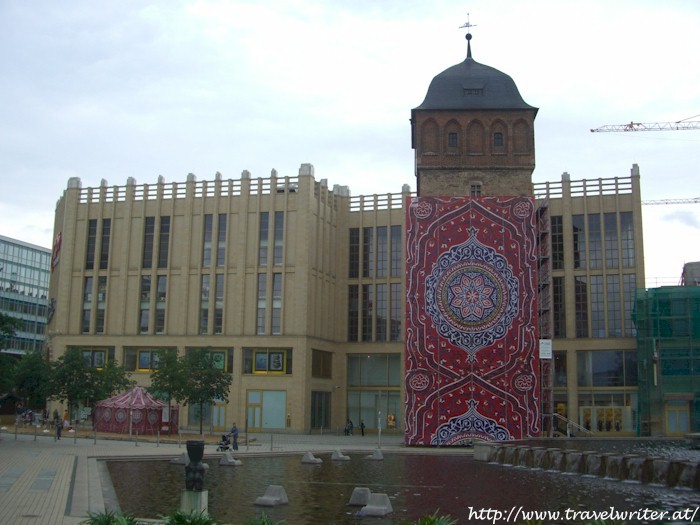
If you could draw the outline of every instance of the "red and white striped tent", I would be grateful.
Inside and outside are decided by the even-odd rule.
[[[143,387],[135,387],[130,390],[108,399],[97,402],[93,412],[94,427],[96,431],[129,434],[138,434],[177,433],[178,423],[178,408],[171,406],[169,410],[165,403],[152,397]]]

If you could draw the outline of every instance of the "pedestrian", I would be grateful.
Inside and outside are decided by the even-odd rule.
[[[354,424],[349,418],[346,420],[345,431],[345,435],[353,435]]]
[[[236,451],[238,450],[238,439],[239,431],[237,427],[236,422],[234,422],[230,433],[232,445],[233,450]]]
[[[364,436],[365,434],[365,428],[366,428],[365,424],[363,420],[362,419],[360,425],[361,435]]]
[[[60,440],[62,431],[63,423],[56,413],[56,417],[54,418],[54,422],[56,434],[56,440]]]

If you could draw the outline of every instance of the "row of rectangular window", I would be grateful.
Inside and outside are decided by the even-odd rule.
[[[391,284],[361,285],[349,285],[348,290],[348,341],[401,341],[402,314],[405,303],[400,282]],[[387,289],[390,293],[387,298]]]
[[[574,269],[584,269],[595,270],[603,268],[603,258],[607,269],[635,268],[634,228],[632,212],[612,212],[600,214],[572,215],[572,246]],[[563,216],[551,216],[552,265],[554,270],[564,270],[564,241]]]
[[[402,227],[398,225],[357,228],[349,228],[349,278],[364,278],[400,277],[404,274],[403,259],[403,250]]]

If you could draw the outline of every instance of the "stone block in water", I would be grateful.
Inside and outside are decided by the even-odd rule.
[[[230,451],[226,451],[219,461],[219,465],[226,466],[242,466],[242,461],[235,459]]]
[[[698,474],[698,464],[691,462],[680,462],[679,465],[678,478],[675,486],[680,488],[695,489],[699,486],[697,480]]]
[[[260,506],[267,506],[269,507],[284,504],[288,504],[288,498],[285,489],[279,485],[272,485],[268,486],[264,495],[257,498],[254,504]]]
[[[669,485],[669,473],[671,465],[671,460],[664,458],[653,458],[652,461],[652,474],[650,482],[657,485]]]
[[[351,458],[349,456],[345,455],[339,450],[335,450],[332,454],[331,459],[334,461],[349,461]]]
[[[366,459],[373,460],[383,460],[384,458],[382,451],[379,449],[375,449],[373,453],[370,455],[366,456]]]
[[[364,506],[368,504],[371,493],[370,489],[366,487],[355,487],[352,494],[348,505],[355,506]]]
[[[475,442],[474,445],[474,459],[478,461],[482,461],[493,462],[496,460],[496,454],[498,449],[498,445],[486,442]]]
[[[301,462],[305,464],[318,464],[322,463],[322,459],[321,458],[317,458],[310,452],[306,452],[302,458]]]
[[[381,517],[393,512],[393,509],[391,503],[387,494],[375,493],[371,494],[367,505],[360,510],[360,516],[374,516]]]
[[[183,452],[180,456],[177,457],[172,459],[170,463],[175,464],[185,465],[189,464],[190,461],[187,453]]]

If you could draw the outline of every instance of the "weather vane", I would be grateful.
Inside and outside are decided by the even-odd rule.
[[[467,28],[467,29],[469,32],[471,27],[476,27],[476,24],[471,24],[469,20],[470,20],[470,15],[469,13],[467,14],[468,18],[467,22],[461,26],[459,27],[462,28]]]

